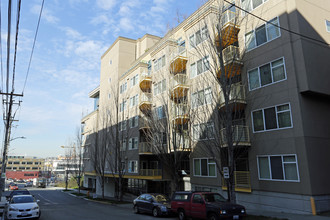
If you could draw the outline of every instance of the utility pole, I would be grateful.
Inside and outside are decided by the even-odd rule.
[[[7,154],[8,148],[10,141],[11,125],[13,120],[12,117],[12,107],[14,103],[13,96],[23,96],[23,94],[14,94],[13,92],[9,93],[2,93],[0,92],[1,95],[6,95],[8,101],[8,96],[10,96],[9,99],[9,103],[6,103],[7,106],[8,104],[8,110],[5,115],[5,137],[3,150],[2,161],[1,173],[0,184],[0,199],[1,197],[5,187],[6,172]]]

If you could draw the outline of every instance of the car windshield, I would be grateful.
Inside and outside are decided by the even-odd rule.
[[[159,194],[161,195],[154,195],[154,199],[158,202],[168,202],[169,200],[166,196]]]
[[[30,203],[34,202],[34,200],[32,196],[16,196],[15,198],[14,196],[11,203],[16,203],[14,204],[19,203]]]
[[[206,202],[224,202],[227,200],[219,194],[203,194],[203,197]]]

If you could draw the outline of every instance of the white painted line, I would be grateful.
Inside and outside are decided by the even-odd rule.
[[[39,196],[46,201],[51,204],[56,204],[50,200],[47,199],[39,194],[37,195]]]

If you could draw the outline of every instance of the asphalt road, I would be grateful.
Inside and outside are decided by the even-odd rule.
[[[91,220],[128,219],[146,220],[151,219],[157,219],[150,215],[146,214],[134,214],[132,208],[126,206],[116,205],[104,204],[75,197],[56,189],[40,189],[30,188],[31,195],[34,195],[37,200],[40,200],[39,204],[41,211],[41,215],[40,220]],[[166,217],[161,219],[171,220],[175,218]]]

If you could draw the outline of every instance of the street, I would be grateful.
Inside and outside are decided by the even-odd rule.
[[[72,220],[76,219],[83,220],[91,220],[98,219],[98,220],[107,219],[157,219],[152,216],[147,214],[134,214],[133,211],[132,206],[122,205],[117,205],[103,204],[98,202],[90,201],[80,198],[75,197],[61,191],[55,188],[41,189],[33,188],[29,188],[30,193],[35,196],[36,200],[40,200],[39,205],[40,205],[41,215],[40,220]],[[172,217],[167,217],[164,219],[177,219]]]

